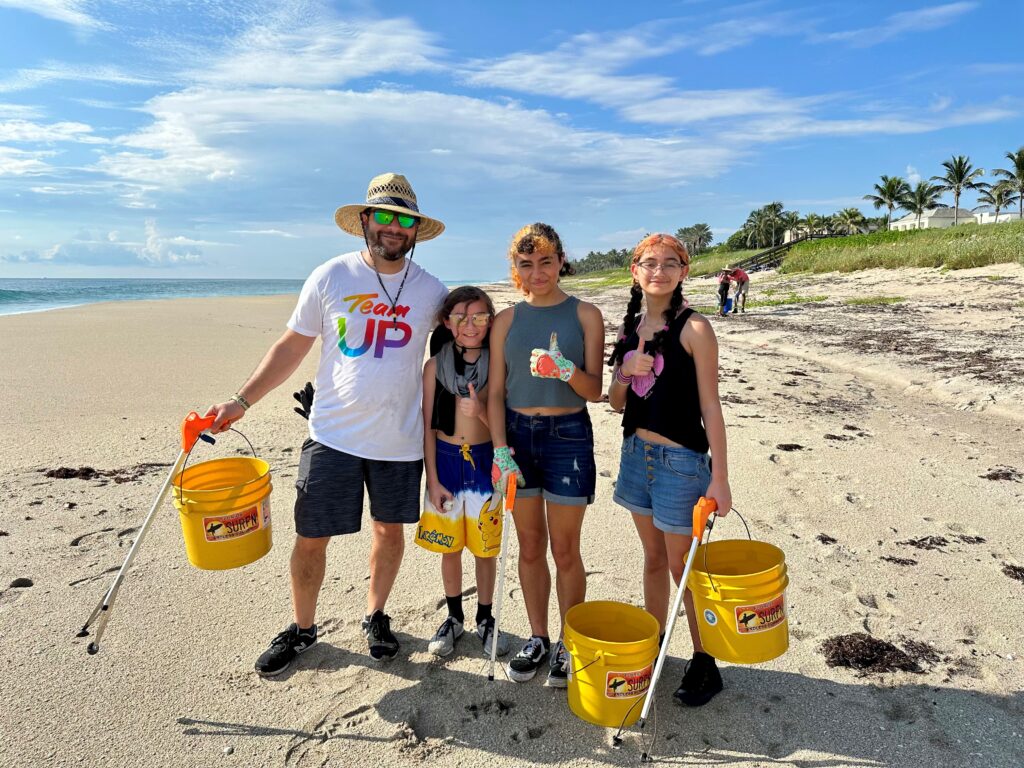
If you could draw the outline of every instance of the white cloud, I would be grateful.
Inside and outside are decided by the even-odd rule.
[[[711,142],[688,138],[633,136],[607,131],[578,130],[542,110],[528,110],[515,104],[501,105],[474,98],[433,92],[400,93],[392,89],[367,91],[233,90],[198,88],[153,98],[143,109],[154,116],[154,122],[140,131],[113,139],[113,144],[126,150],[102,155],[95,168],[116,177],[133,181],[179,185],[274,169],[289,173],[298,167],[308,167],[344,146],[347,165],[372,148],[397,159],[443,134],[460,152],[444,157],[446,173],[461,171],[506,182],[528,178],[535,182],[568,174],[585,174],[601,187],[636,178],[668,182],[716,173],[728,165],[737,153]],[[288,152],[266,153],[267,144],[288,147]],[[390,141],[377,129],[384,124],[398,140]]]
[[[337,86],[353,80],[388,72],[411,73],[440,68],[436,61],[444,52],[433,44],[433,35],[421,29],[412,20],[401,18],[358,21],[322,20],[311,23],[295,18],[294,13],[284,12],[261,24],[251,27],[230,43],[228,49],[188,72],[187,76],[196,83],[233,86],[290,86],[311,88]]]
[[[34,118],[38,118],[42,114],[41,110],[36,107],[29,105],[8,103],[0,102],[0,118],[19,118],[23,119]]]
[[[792,98],[770,88],[738,90],[681,91],[672,95],[630,105],[621,110],[622,115],[633,122],[670,125],[691,123],[709,120],[763,114],[795,113],[801,111],[815,100]]]
[[[915,167],[911,165],[907,165],[906,170],[907,181],[909,182],[911,186],[916,186],[921,180],[921,176]]]
[[[78,28],[87,30],[110,29],[110,25],[97,19],[85,12],[88,3],[77,0],[0,0],[0,7],[9,7],[34,13],[46,18],[68,24]]]
[[[145,221],[145,239],[140,242],[128,242],[119,240],[119,233],[113,231],[104,236],[83,232],[65,242],[58,243],[43,251],[26,250],[18,254],[0,255],[0,262],[17,263],[70,264],[93,266],[144,266],[159,267],[202,264],[203,260],[201,250],[195,241],[179,237],[168,238],[160,234],[153,219]]]
[[[47,124],[41,124],[20,119],[0,122],[0,141],[13,142],[59,142],[104,143],[104,139],[93,135],[91,126],[76,122],[62,122]]]
[[[627,229],[610,232],[597,236],[596,241],[601,243],[608,244],[621,248],[628,247],[632,247],[650,231],[639,226],[638,228]]]
[[[767,36],[776,37],[802,34],[810,27],[815,25],[816,21],[808,16],[806,11],[777,13],[759,17],[739,17],[715,23],[701,30],[694,36],[697,52],[704,56],[716,55],[748,44],[757,38]]]
[[[647,25],[615,35],[581,34],[558,46],[555,50],[538,53],[517,53],[495,60],[479,59],[468,62],[461,70],[463,79],[470,85],[502,88],[519,92],[549,95],[570,99],[587,99],[606,106],[619,106],[660,96],[670,91],[673,82],[668,78],[658,75],[620,75],[615,72],[642,59],[659,57],[678,50],[687,44],[682,37],[665,38],[658,35],[655,27]]]
[[[35,176],[44,174],[52,170],[51,166],[41,159],[52,156],[56,153],[49,151],[29,151],[21,150],[10,147],[0,146],[0,176]]]
[[[262,230],[231,230],[232,234],[254,235],[275,236],[290,239],[297,239],[298,235],[291,234],[282,230],[274,229],[264,229]]]
[[[934,30],[949,25],[965,14],[978,7],[978,2],[956,2],[947,4],[928,7],[917,10],[897,13],[889,16],[880,24],[876,26],[825,34],[818,37],[817,41],[841,41],[855,47],[869,47],[898,38],[904,35]]]
[[[10,78],[0,81],[0,93],[27,90],[43,85],[59,82],[89,82],[116,85],[156,85],[159,81],[151,77],[126,73],[117,67],[105,65],[70,64],[58,62],[49,62],[44,67],[20,69]]]

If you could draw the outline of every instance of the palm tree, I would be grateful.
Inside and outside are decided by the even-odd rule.
[[[978,194],[978,200],[981,204],[972,210],[978,210],[989,207],[994,208],[994,223],[998,223],[998,217],[1001,210],[1009,207],[1018,201],[1018,195],[1007,181],[1003,181],[994,185],[988,185]]]
[[[709,225],[705,223],[700,223],[693,225],[692,230],[693,243],[696,253],[699,253],[706,249],[713,241],[713,234]]]
[[[921,228],[921,217],[924,211],[939,207],[939,199],[943,190],[939,187],[922,180],[917,183],[901,201],[899,206],[917,215],[917,229]]]
[[[896,176],[891,177],[884,174],[881,178],[881,184],[874,184],[875,194],[864,195],[863,199],[870,201],[876,210],[883,207],[887,207],[886,228],[888,230],[891,223],[892,213],[894,209],[901,207],[900,202],[910,190],[909,184],[903,178]]]
[[[809,235],[815,234],[825,226],[825,221],[823,217],[814,213],[810,213],[804,218],[802,223]]]
[[[995,169],[992,174],[1004,177],[1004,181],[1016,195],[1019,208],[1019,218],[1024,221],[1024,145],[1015,152],[1007,152],[1004,156],[1012,162],[1010,170],[1002,169]]]
[[[981,188],[978,178],[984,175],[984,168],[973,169],[968,156],[955,156],[941,164],[947,171],[941,176],[932,176],[930,180],[942,182],[937,187],[941,192],[952,191],[954,196],[954,227],[958,224],[959,199],[962,192],[969,189],[974,190]]]
[[[783,231],[789,230],[791,233],[791,239],[795,239],[799,234],[799,230],[801,222],[801,218],[798,212],[794,211],[784,211],[780,217]]]
[[[850,207],[837,212],[833,217],[835,229],[840,233],[849,235],[858,234],[862,231],[862,227],[865,221],[863,213],[857,208]]]

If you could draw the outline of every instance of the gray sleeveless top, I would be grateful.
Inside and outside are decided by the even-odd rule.
[[[573,390],[569,384],[556,379],[547,379],[531,376],[530,359],[533,348],[549,349],[551,333],[556,332],[559,347],[563,355],[584,371],[584,332],[578,317],[579,299],[570,295],[565,301],[553,306],[535,307],[524,301],[515,306],[513,319],[504,343],[506,370],[506,405],[511,408],[550,407],[585,407],[586,401]]]

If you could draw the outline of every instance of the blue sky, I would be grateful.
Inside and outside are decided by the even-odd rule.
[[[318,263],[360,244],[333,225],[334,208],[363,199],[369,178],[391,169],[409,176],[425,212],[446,222],[447,232],[418,250],[416,258],[445,280],[503,277],[506,244],[519,226],[538,219],[556,226],[571,256],[632,245],[644,234],[707,221],[720,240],[738,227],[751,209],[776,199],[805,214],[859,205],[881,174],[929,178],[952,154],[966,154],[982,168],[1005,167],[1004,153],[1024,144],[1024,62],[1020,42],[1024,5],[1016,1],[815,3],[811,2],[507,3],[456,2],[385,4],[188,0],[0,0],[0,277],[304,277]]]

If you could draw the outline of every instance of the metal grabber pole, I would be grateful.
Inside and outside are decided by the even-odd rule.
[[[688,578],[695,558],[695,554],[706,530],[710,532],[714,524],[717,503],[712,499],[701,497],[693,509],[692,529],[693,533],[690,547],[672,608],[669,614],[665,634],[638,722],[639,729],[643,731],[651,707],[654,701],[655,690],[667,656],[675,623],[683,603]],[[646,752],[642,754],[642,759],[646,760],[648,756]]]
[[[175,477],[196,441],[201,438],[208,441],[214,440],[204,433],[214,422],[214,417],[200,418],[196,412],[190,412],[182,424],[182,440],[180,452],[149,511],[123,563],[109,588],[79,632],[76,637],[85,637],[90,635],[89,629],[95,623],[93,639],[87,646],[88,654],[93,655],[99,651],[101,639],[111,615],[113,607],[124,578],[148,531],[157,511],[166,497]]]
[[[496,659],[503,598],[505,569],[508,553],[508,541],[512,520],[512,511],[514,507],[518,479],[516,474],[510,474],[507,481],[502,519],[502,534],[499,555],[498,573],[494,606],[494,625],[488,677],[488,681],[494,682],[494,670]]]

